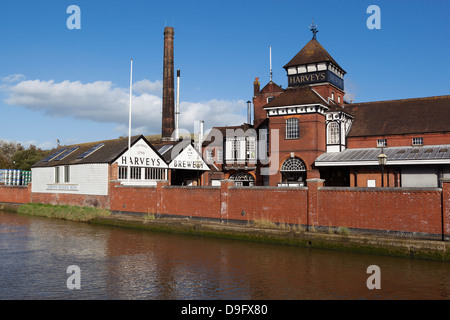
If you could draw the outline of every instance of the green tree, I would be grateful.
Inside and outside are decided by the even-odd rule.
[[[3,169],[10,169],[14,168],[13,155],[18,151],[24,150],[23,146],[19,143],[15,142],[8,142],[1,140],[0,141],[0,168]]]
[[[43,158],[48,152],[40,149],[33,145],[30,145],[29,148],[17,151],[12,157],[12,160],[16,169],[24,170],[27,171],[31,170],[31,166]]]

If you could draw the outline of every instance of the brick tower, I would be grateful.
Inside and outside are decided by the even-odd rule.
[[[174,98],[174,47],[173,43],[174,35],[174,29],[171,27],[165,27],[164,32],[164,44],[163,89],[162,123],[162,132],[161,141],[172,141],[172,134],[175,129],[175,121]]]

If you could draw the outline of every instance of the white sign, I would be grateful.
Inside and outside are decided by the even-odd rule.
[[[48,184],[46,187],[47,190],[66,190],[77,191],[79,190],[79,186],[76,184]]]
[[[163,159],[142,139],[140,139],[128,150],[118,158],[115,162],[122,166],[148,167],[157,168],[167,168],[167,165]]]
[[[206,163],[205,163],[196,149],[190,144],[181,152],[175,157],[169,165],[169,169],[175,169],[196,170],[208,171],[210,170]]]

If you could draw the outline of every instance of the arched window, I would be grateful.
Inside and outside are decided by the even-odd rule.
[[[288,172],[297,171],[306,171],[306,167],[304,163],[298,158],[288,158],[283,164],[281,168],[281,171],[283,172],[290,171]]]
[[[281,166],[282,182],[291,185],[303,186],[306,178],[306,166],[303,161],[298,158],[294,157],[286,160]]]
[[[339,124],[336,122],[331,122],[328,124],[327,137],[327,144],[338,144],[339,142]]]
[[[235,186],[253,186],[255,181],[253,176],[250,174],[246,172],[236,172],[229,177],[229,179],[235,181]]]

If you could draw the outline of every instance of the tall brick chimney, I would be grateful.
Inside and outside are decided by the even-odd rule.
[[[164,50],[163,83],[163,95],[162,118],[162,132],[161,141],[170,141],[172,134],[175,129],[175,119],[174,96],[174,45],[173,47],[174,29],[171,27],[165,27],[164,32]]]

